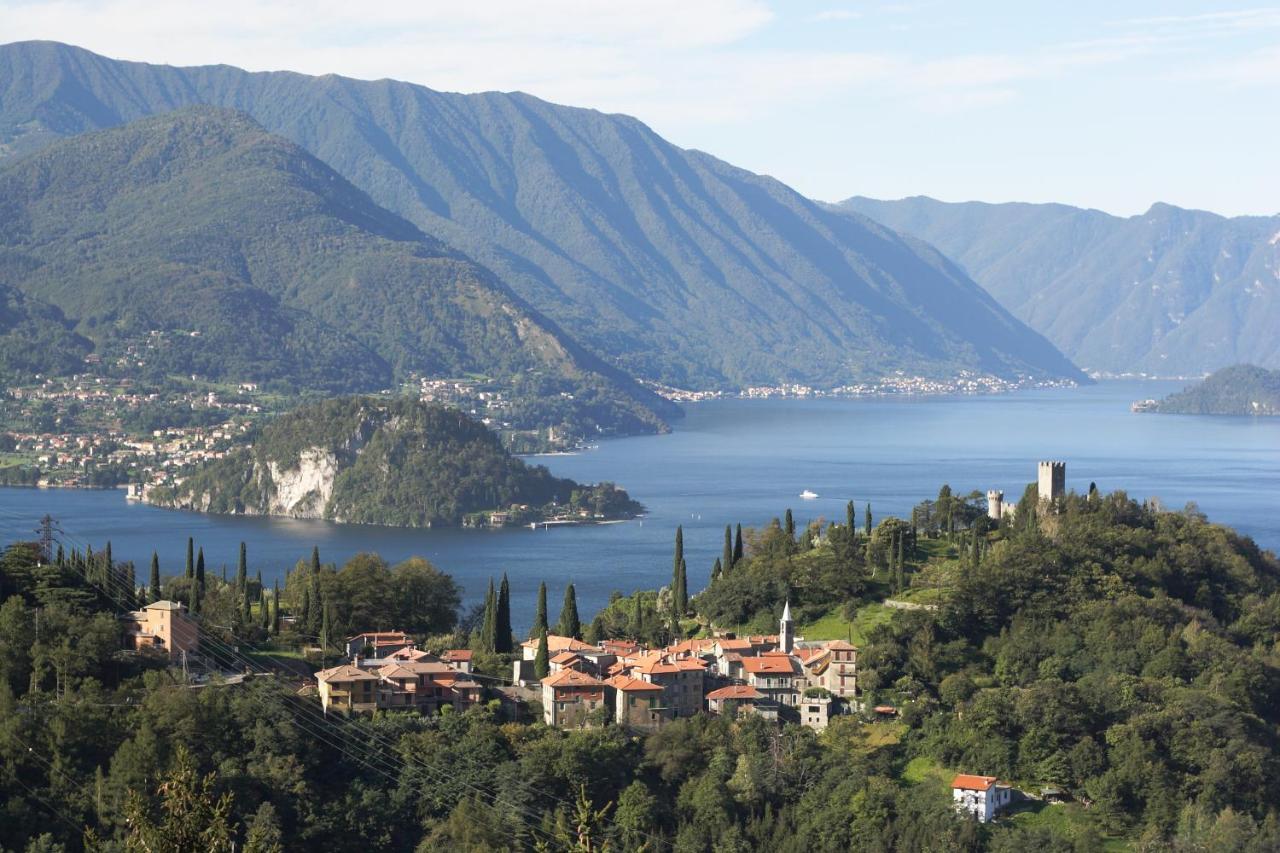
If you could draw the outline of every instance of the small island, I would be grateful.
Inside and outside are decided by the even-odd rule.
[[[529,465],[505,451],[494,432],[456,410],[407,398],[344,397],[306,405],[271,422],[242,446],[143,492],[142,499],[154,505],[213,513],[320,519],[338,522],[410,527],[497,527],[546,523],[597,523],[634,517],[642,511],[641,505],[612,483],[585,485],[553,476],[545,467]]]
[[[1280,370],[1270,370],[1252,365],[1237,365],[1218,370],[1198,383],[1158,401],[1144,401],[1134,404],[1134,411],[1150,411],[1169,414],[1198,414],[1272,416],[1280,415]]]

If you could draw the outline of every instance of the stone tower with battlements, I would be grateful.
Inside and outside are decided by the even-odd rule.
[[[1041,501],[1051,501],[1062,497],[1065,493],[1065,462],[1059,461],[1040,461],[1038,468],[1038,495]]]
[[[1003,491],[995,490],[989,490],[987,493],[987,499],[988,505],[987,514],[990,519],[998,521],[1002,518],[1003,512],[1003,499],[1004,495]]]

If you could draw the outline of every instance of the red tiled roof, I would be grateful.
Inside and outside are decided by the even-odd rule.
[[[604,683],[590,676],[573,669],[565,669],[548,676],[540,681],[544,685],[555,687],[603,687]]]
[[[958,774],[954,779],[951,787],[960,789],[986,791],[999,781],[994,777],[966,774]]]
[[[749,640],[741,639],[721,639],[717,641],[722,651],[738,651],[750,649],[752,645]]]
[[[472,660],[473,656],[472,650],[466,649],[448,649],[443,654],[443,659],[448,660],[467,661]]]
[[[789,656],[761,656],[757,657],[744,657],[741,662],[745,671],[752,674],[794,674],[791,660]]]
[[[837,640],[826,643],[826,646],[828,650],[855,651],[859,648],[858,647],[842,640]]]
[[[555,663],[563,665],[571,662],[581,660],[581,657],[577,653],[566,651],[565,652],[561,652],[550,659],[550,663]]]
[[[730,685],[711,692],[706,695],[707,700],[756,700],[765,698],[763,693],[748,685]]]
[[[361,680],[378,680],[379,676],[348,664],[344,664],[317,672],[316,676],[317,682],[345,682]]]
[[[624,675],[615,675],[604,682],[619,690],[626,692],[662,692],[663,688],[659,685],[637,679]]]
[[[597,651],[595,647],[574,638],[559,635],[547,634],[548,651],[552,653],[563,651]],[[539,641],[536,637],[521,643],[522,647],[537,648]]]

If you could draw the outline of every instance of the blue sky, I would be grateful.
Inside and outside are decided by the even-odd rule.
[[[165,4],[133,0],[0,1],[0,33],[6,41],[43,37],[77,44],[115,57],[179,64],[227,63],[256,70],[280,69],[402,79],[453,91],[523,90],[554,101],[636,115],[672,141],[776,177],[815,198],[834,200],[857,194],[885,197],[925,194],[949,200],[1058,201],[1125,214],[1139,213],[1158,200],[1230,214],[1276,214],[1280,203],[1280,6],[1177,2],[763,2],[759,0],[648,0],[642,3],[577,0],[352,3],[348,0],[174,0]]]

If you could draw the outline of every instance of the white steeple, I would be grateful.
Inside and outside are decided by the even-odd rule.
[[[780,650],[787,653],[792,653],[794,644],[794,626],[790,611],[789,602],[789,598],[785,603],[783,613],[780,622],[780,628],[778,640]]]

